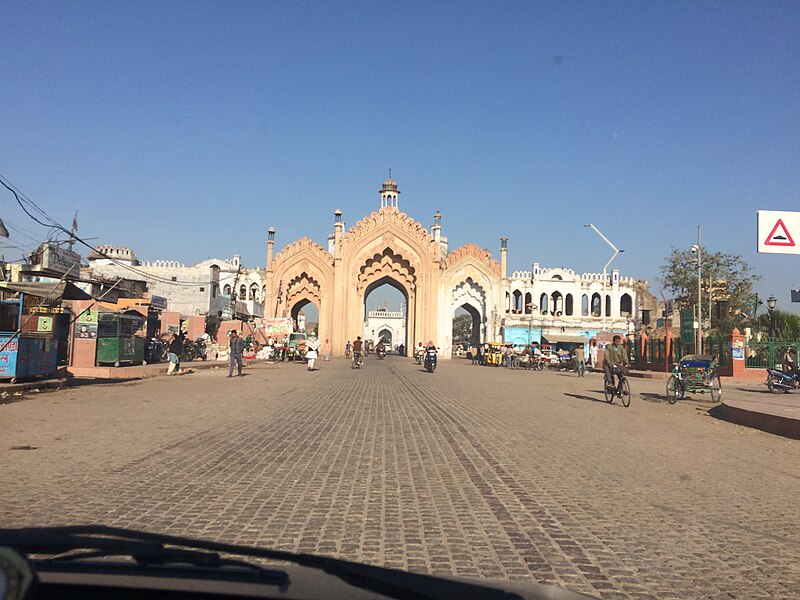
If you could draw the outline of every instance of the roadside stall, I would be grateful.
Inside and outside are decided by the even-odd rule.
[[[57,370],[57,345],[54,338],[54,319],[60,308],[61,295],[42,296],[17,290],[12,287],[4,285],[0,290],[0,378],[16,383],[19,379],[42,377],[55,374]]]
[[[140,313],[136,311],[114,312],[100,311],[98,315],[97,330],[97,356],[96,361],[98,365],[111,364],[116,367],[125,364],[142,364],[144,360],[144,337],[138,333],[146,323],[146,318]]]

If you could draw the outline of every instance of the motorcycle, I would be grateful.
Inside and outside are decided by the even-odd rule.
[[[166,345],[157,337],[153,337],[149,339],[148,338],[145,349],[145,364],[153,364],[161,362],[166,358]]]
[[[800,374],[795,374],[791,375],[782,371],[774,369],[767,369],[768,376],[765,383],[767,386],[770,392],[777,394],[782,393],[787,393],[791,390],[800,388]]]
[[[206,340],[202,337],[200,337],[195,340],[194,345],[196,349],[196,356],[204,361],[207,360],[207,351]]]
[[[433,373],[436,367],[437,361],[437,353],[435,348],[431,347],[425,350],[425,354],[424,367],[428,372]]]
[[[424,350],[421,348],[419,348],[415,350],[414,354],[414,358],[416,362],[417,366],[422,364],[422,359],[424,354]]]
[[[384,359],[386,355],[386,351],[385,348],[382,347],[377,350],[377,358],[380,359]]]

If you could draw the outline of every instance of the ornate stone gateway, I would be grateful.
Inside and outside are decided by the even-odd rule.
[[[265,290],[265,316],[296,316],[305,304],[314,303],[319,307],[319,337],[331,340],[334,353],[342,353],[346,341],[365,335],[366,300],[370,292],[386,283],[398,289],[406,300],[406,339],[392,339],[393,343],[410,348],[420,341],[434,340],[444,358],[451,355],[454,312],[463,307],[472,317],[471,342],[497,341],[523,345],[532,341],[554,343],[581,344],[603,331],[630,335],[647,323],[658,302],[647,290],[647,282],[620,277],[619,271],[580,274],[566,268],[544,269],[534,262],[532,271],[518,271],[506,277],[507,239],[501,237],[500,264],[491,258],[489,251],[469,243],[449,253],[438,211],[429,230],[398,209],[398,186],[390,177],[380,189],[381,207],[345,232],[341,211],[335,211],[334,231],[329,237],[327,250],[306,237],[290,244],[273,258],[274,229],[269,230]]]
[[[429,231],[419,223],[398,209],[399,189],[391,178],[384,182],[380,191],[381,207],[345,232],[340,210],[335,212],[334,233],[330,236],[328,251],[306,237],[289,244],[273,258],[274,230],[269,231],[265,308],[265,316],[293,316],[310,301],[319,308],[319,338],[330,339],[335,353],[340,353],[347,341],[364,334],[365,302],[370,292],[387,283],[399,290],[405,298],[407,307],[406,340],[394,340],[395,344],[403,343],[408,349],[418,341],[434,340],[444,356],[450,356],[452,323],[455,310],[464,305],[481,326],[481,336],[497,337],[497,323],[487,323],[487,315],[496,313],[500,293],[501,267],[487,252],[470,243],[448,255],[446,238],[442,237],[439,213]]]

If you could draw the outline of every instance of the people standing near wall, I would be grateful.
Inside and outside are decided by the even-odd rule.
[[[242,370],[244,346],[244,342],[235,329],[231,333],[229,347],[229,373],[227,377],[233,377],[234,364],[237,366],[237,376],[242,376]]]
[[[330,340],[327,338],[322,346],[322,350],[323,360],[326,362],[330,361],[332,349]]]

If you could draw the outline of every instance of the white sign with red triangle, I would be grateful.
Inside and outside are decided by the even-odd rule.
[[[800,254],[800,212],[776,211],[758,211],[758,252],[767,253]]]

